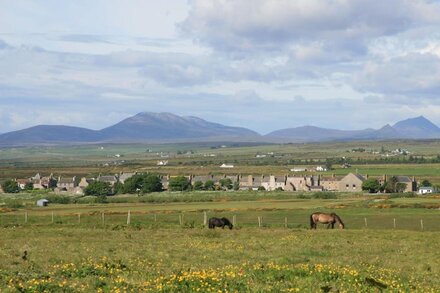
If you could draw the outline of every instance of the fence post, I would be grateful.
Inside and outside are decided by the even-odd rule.
[[[29,222],[28,221],[28,214],[26,210],[25,212],[25,223]]]
[[[233,224],[235,227],[236,223],[236,215],[233,215]]]
[[[367,218],[364,218],[365,227],[367,228],[368,226],[367,222]]]
[[[259,228],[261,228],[262,220],[260,216],[258,216],[258,224]]]
[[[424,229],[423,221],[421,218],[420,223],[422,232]]]
[[[182,226],[183,224],[183,219],[182,214],[179,214],[179,225]]]
[[[288,220],[286,216],[285,218],[285,228],[289,227],[288,226]]]
[[[393,222],[393,226],[395,230],[396,228],[396,220],[394,217]]]
[[[52,210],[51,217],[51,221],[53,225],[54,222],[54,213]]]
[[[78,222],[80,225],[81,221],[81,215],[82,214],[78,213]]]
[[[102,224],[105,225],[105,214],[103,211],[101,215],[102,217]]]
[[[157,222],[157,216],[158,215],[154,214],[154,222]]]
[[[207,225],[207,215],[206,211],[204,211],[204,215],[203,224],[206,228]]]
[[[127,216],[127,225],[130,225],[131,219],[131,214],[129,209]]]

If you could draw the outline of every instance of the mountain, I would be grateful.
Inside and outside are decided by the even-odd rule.
[[[115,125],[99,130],[93,130],[77,127],[58,125],[40,125],[21,130],[5,133],[0,135],[0,145],[24,145],[47,144],[65,144],[86,143],[109,142],[142,142],[212,140],[240,140],[242,141],[259,139],[260,135],[254,131],[244,128],[227,126],[206,121],[196,117],[185,117],[179,116],[169,113],[150,113],[144,112],[123,120]]]
[[[344,140],[349,139],[354,137],[361,136],[365,133],[366,134],[369,130],[357,130],[351,131],[332,129],[322,128],[314,126],[301,126],[303,127],[290,128],[278,130],[265,135],[265,137],[275,139],[275,140],[286,141],[293,139],[296,142],[317,142],[321,141]]]
[[[193,116],[180,116],[169,113],[159,113],[143,112],[125,119],[113,125],[100,130],[92,130],[78,127],[58,125],[40,125],[21,130],[0,134],[0,146],[13,146],[51,144],[71,144],[94,143],[163,142],[208,142],[212,141],[261,142],[271,143],[278,142],[314,142],[337,141],[364,140],[404,139],[425,139],[440,138],[440,128],[435,125],[423,116],[399,121],[392,126],[388,124],[379,129],[347,130],[330,129],[313,126],[304,126],[277,130],[263,136],[254,131],[245,128],[228,126],[211,122]]]
[[[421,115],[420,117],[413,118],[400,121],[392,126],[388,124],[379,129],[351,130],[353,131],[331,129],[321,128],[313,126],[307,126],[278,130],[265,135],[266,138],[275,140],[279,142],[316,142],[333,141],[362,140],[403,139],[425,139],[440,138],[440,128]]]
[[[96,141],[100,134],[96,131],[84,128],[59,125],[40,125],[21,130],[5,133],[0,135],[0,145],[22,145],[45,144],[55,143],[74,142],[85,142]]]
[[[413,138],[440,138],[440,128],[424,117],[419,115],[419,117],[407,119],[402,121],[400,121],[393,125],[393,128],[406,137]]]
[[[199,118],[190,116],[186,117],[179,116],[169,113],[152,113],[144,112],[128,118],[112,126],[105,128],[100,131],[104,139],[110,139],[127,140],[140,139],[144,140],[149,139],[188,139],[218,137],[250,137],[261,136],[257,133],[245,128],[225,126],[220,124],[209,122]]]

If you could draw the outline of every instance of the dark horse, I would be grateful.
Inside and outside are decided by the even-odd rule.
[[[216,218],[214,217],[209,219],[209,227],[210,229],[214,229],[216,227],[222,227],[223,230],[225,226],[228,226],[231,230],[233,227],[232,223],[226,218],[225,217],[221,218]]]
[[[340,217],[334,213],[329,213],[331,214],[316,212],[310,215],[310,223],[311,229],[316,229],[317,227],[317,223],[319,223],[328,224],[326,228],[334,228],[335,223],[338,223],[340,229],[344,229],[345,226]]]

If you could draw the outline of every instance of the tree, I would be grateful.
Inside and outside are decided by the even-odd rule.
[[[239,182],[237,181],[236,180],[233,184],[233,190],[238,191],[240,186],[239,187]]]
[[[222,178],[224,179],[220,179],[219,182],[221,187],[229,190],[233,188],[233,183],[231,179],[229,178]]]
[[[194,184],[193,189],[196,190],[202,190],[204,189],[204,185],[202,181],[196,181]]]
[[[396,177],[394,176],[393,176],[383,184],[381,188],[383,190],[387,193],[392,193],[396,192],[396,189],[398,181]]]
[[[123,190],[127,193],[135,193],[140,191],[144,193],[159,192],[163,190],[162,182],[159,176],[154,174],[146,173],[148,174],[136,174],[129,178],[124,182],[124,186]]]
[[[215,182],[212,180],[207,180],[204,184],[204,189],[207,190],[214,190],[215,186]]]
[[[422,187],[429,187],[433,185],[429,182],[431,181],[429,181],[425,179],[425,180],[422,181],[420,185]]]
[[[32,191],[34,188],[34,184],[32,182],[28,182],[28,184],[27,182],[24,188],[24,190],[28,191]]]
[[[84,190],[85,195],[100,196],[106,196],[112,194],[112,189],[109,183],[107,182],[98,181],[94,181],[90,183]]]
[[[370,193],[377,193],[380,189],[380,184],[378,180],[374,178],[368,178],[370,179],[366,179],[362,184],[362,190],[367,191]]]
[[[57,187],[57,185],[58,181],[56,179],[52,178],[50,178],[48,183],[48,187],[49,189],[53,189]]]
[[[7,180],[2,184],[2,188],[5,193],[18,193],[20,190],[19,186],[17,182],[13,180]]]
[[[191,187],[190,181],[184,176],[176,176],[178,177],[171,178],[169,181],[169,190],[174,191],[185,191],[190,189]]]

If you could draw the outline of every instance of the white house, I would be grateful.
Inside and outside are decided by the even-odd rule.
[[[224,163],[219,167],[222,168],[234,168],[234,165],[230,164],[226,164]]]
[[[418,194],[430,194],[435,192],[435,188],[431,186],[426,186],[428,187],[420,187],[418,190]]]
[[[328,170],[327,169],[325,166],[317,166],[316,169],[316,171],[320,172],[324,172]]]

